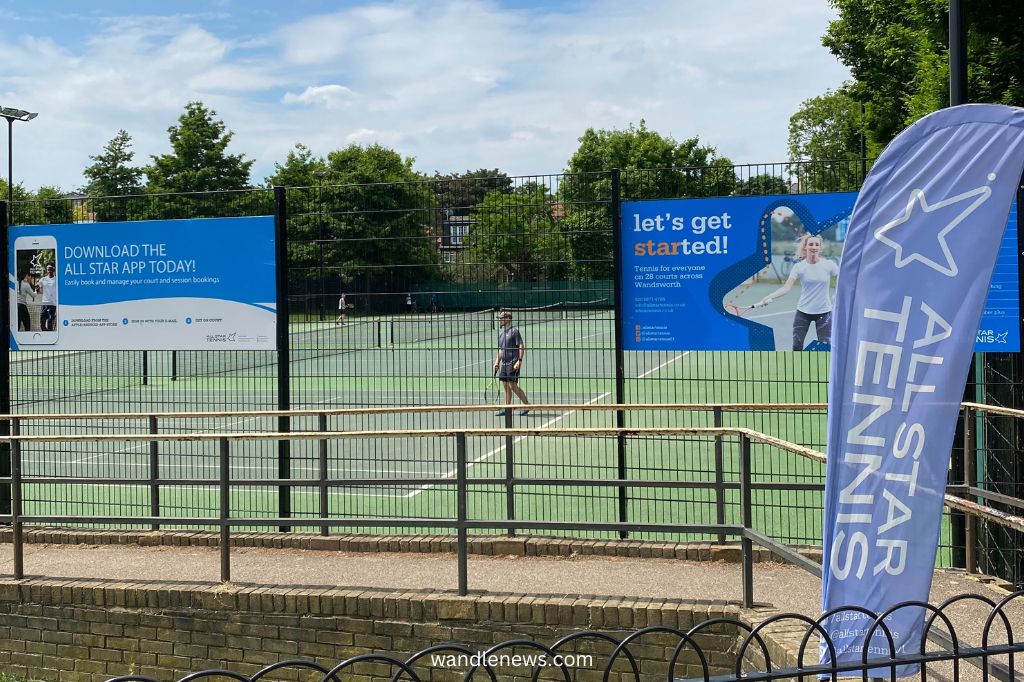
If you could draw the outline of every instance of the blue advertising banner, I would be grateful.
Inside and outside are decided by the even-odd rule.
[[[843,250],[857,193],[818,194],[642,201],[622,203],[622,277],[625,350],[829,350],[834,286],[843,261]],[[1017,351],[1020,347],[1016,235],[1016,212],[1011,216],[984,317],[977,338],[977,351]]]
[[[274,218],[256,217],[79,224],[16,226],[9,230],[9,284],[11,292],[11,348],[15,350],[201,350],[274,349],[276,345],[276,296]]]
[[[1024,165],[1024,109],[993,105],[968,105],[937,111],[914,124],[887,146],[866,180],[851,219],[836,296],[829,390],[823,568],[823,622],[835,650],[822,649],[823,662],[850,663],[921,652],[924,612],[918,606],[889,611],[898,601],[927,601],[935,563],[950,451],[966,378],[1012,203]],[[875,619],[843,608],[849,605],[866,608],[882,619],[874,626]],[[895,651],[890,650],[883,628],[893,637]],[[915,666],[903,666],[897,674],[911,674]]]

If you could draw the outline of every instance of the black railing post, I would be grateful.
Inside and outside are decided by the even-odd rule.
[[[740,484],[741,506],[741,523],[745,531],[752,528],[751,473],[751,446],[749,437],[741,432],[740,437]],[[744,608],[752,608],[754,599],[753,594],[753,549],[752,542],[745,534],[741,540],[742,554],[742,583],[743,595],[742,602]]]
[[[319,464],[318,469],[320,519],[329,519],[330,512],[329,508],[328,465],[328,442],[326,435],[328,424],[327,414],[322,412],[318,416],[318,431],[325,436],[318,441]],[[326,524],[321,527],[321,535],[325,536],[329,535],[329,528]]]
[[[177,351],[172,349],[171,355],[170,381],[176,381],[178,377],[177,366]]]
[[[515,499],[515,469],[514,450],[515,438],[508,434],[505,438],[505,482],[506,504],[506,520],[511,521],[516,518]],[[512,403],[504,405],[504,420],[506,429],[511,429],[513,425],[512,418]],[[515,528],[509,528],[506,533],[510,537],[515,536]]]
[[[148,385],[149,381],[149,351],[142,351],[142,385]]]
[[[715,489],[716,521],[717,525],[724,525],[726,520],[724,472],[723,434],[719,433],[715,435],[714,451],[715,469]],[[723,428],[723,410],[721,406],[714,406],[713,411],[714,427]],[[723,544],[726,540],[725,532],[718,532],[718,542]]]
[[[458,432],[456,436],[456,467],[457,523],[458,594],[463,597],[468,593],[468,549],[466,521],[468,517],[467,492],[467,440],[465,432]]]
[[[22,511],[22,474],[21,443],[17,438],[20,434],[20,423],[12,418],[9,422],[10,435],[14,437],[10,444],[11,482],[10,489],[11,493],[12,537],[13,547],[14,577],[19,580],[24,578],[24,549],[21,517]],[[9,420],[3,420],[6,424]]]
[[[0,414],[8,416],[11,412],[11,390],[10,375],[11,369],[9,349],[10,345],[10,287],[5,285],[0,293],[0,338],[3,338],[3,351],[0,355]],[[0,257],[4,269],[8,269],[9,258],[8,229],[8,212],[10,207],[8,202],[0,201]],[[0,445],[0,477],[5,478],[12,476],[12,444],[4,440]],[[0,484],[0,514],[8,514],[12,513],[11,486]],[[5,437],[11,434],[11,425],[7,419],[0,419],[0,437]]]
[[[149,467],[150,489],[150,515],[155,518],[160,516],[161,503],[160,502],[160,485],[159,481],[160,477],[159,466],[159,445],[157,439],[149,440]],[[158,418],[151,414],[148,418],[149,426],[149,433],[154,435],[158,434]],[[151,530],[156,531],[160,530],[160,524],[154,521],[151,526]]]
[[[615,376],[615,402],[619,405],[625,404],[625,368],[623,314],[622,269],[621,201],[620,170],[616,167],[611,171],[611,219],[614,246],[613,255],[614,330]],[[616,427],[620,430],[616,437],[618,479],[624,482],[627,478],[626,444],[625,435],[621,430],[625,428],[625,412],[620,408],[616,413]],[[626,523],[628,519],[628,494],[625,486],[618,486],[618,518],[620,523]],[[625,531],[619,531],[620,538],[625,539],[629,534]]]
[[[289,334],[287,224],[286,190],[283,186],[274,186],[274,195],[276,260],[277,316],[276,330],[277,346],[277,410],[290,410],[290,357]],[[278,479],[285,480],[290,479],[290,441],[282,438],[278,443]],[[278,486],[279,518],[286,519],[291,517],[291,486]],[[278,433],[290,433],[290,417],[281,414],[278,418]],[[280,526],[280,531],[287,532],[291,530],[290,526]]]
[[[230,528],[229,524],[230,514],[230,443],[226,437],[221,437],[219,441],[220,507],[219,513],[220,533],[220,580],[225,583],[230,582]]]
[[[977,486],[976,465],[976,444],[974,438],[974,412],[970,407],[964,406],[963,410],[964,416],[964,439],[963,446],[964,468],[964,484],[969,489],[966,498],[974,502],[975,498],[969,490]],[[968,574],[977,573],[977,520],[973,514],[966,514],[965,519],[965,569]]]

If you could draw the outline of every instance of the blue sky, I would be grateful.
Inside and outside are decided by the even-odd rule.
[[[511,174],[560,173],[586,128],[623,128],[644,118],[650,128],[679,139],[697,136],[737,163],[764,163],[785,160],[788,118],[804,100],[841,84],[848,74],[819,41],[834,13],[825,0],[603,0],[564,2],[456,0],[407,0],[372,2],[266,1],[84,2],[38,0],[34,3],[0,1],[0,104],[41,112],[36,121],[15,128],[15,180],[32,189],[48,183],[70,190],[82,185],[81,171],[121,127],[133,137],[137,164],[168,150],[167,133],[189,100],[202,100],[236,133],[230,150],[255,160],[252,181],[260,183],[299,141],[320,155],[353,143],[380,142],[416,159],[415,168],[428,173],[497,167]]]

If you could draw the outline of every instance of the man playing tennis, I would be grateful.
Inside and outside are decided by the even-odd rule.
[[[525,345],[520,331],[512,325],[512,313],[506,310],[501,312],[499,316],[501,327],[498,337],[498,349],[493,368],[504,388],[505,404],[511,405],[513,392],[525,406],[530,404],[525,393],[518,384],[521,366],[525,355]],[[507,408],[497,412],[495,416],[505,416]],[[527,408],[519,413],[525,416],[530,412]]]

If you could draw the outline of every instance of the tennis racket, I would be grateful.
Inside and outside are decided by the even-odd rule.
[[[728,303],[723,306],[727,311],[734,315],[742,317],[745,314],[751,310],[758,308],[767,306],[771,301],[767,301],[763,303],[757,303],[750,305],[737,305]]]
[[[492,374],[486,381],[484,391],[484,403],[492,403],[497,404],[500,399],[500,385],[497,376],[497,369]]]

